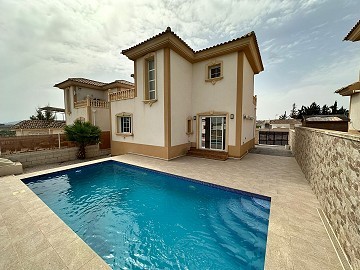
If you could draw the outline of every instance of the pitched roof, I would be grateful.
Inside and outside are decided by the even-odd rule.
[[[101,82],[84,78],[68,78],[68,79],[62,82],[55,84],[54,87],[57,87],[61,89],[65,88],[71,85],[88,86],[88,87],[97,89],[101,90],[105,90],[109,89],[107,87],[113,84],[121,84],[130,86],[134,86],[134,83],[124,80],[116,80],[112,82],[108,83]]]
[[[229,51],[228,46],[235,45],[241,41],[246,41],[248,38],[249,42],[248,43],[242,44],[235,49],[239,50],[243,50],[247,53],[248,59],[250,54],[255,55],[254,58],[258,57],[257,62],[256,73],[260,72],[264,69],[256,36],[253,31],[242,36],[238,38],[225,42],[217,44],[207,48],[196,51],[192,49],[189,45],[174,32],[173,32],[169,26],[166,30],[154,36],[131,47],[127,49],[122,50],[122,54],[126,55],[129,59],[133,60],[136,58],[146,54],[149,50],[153,51],[163,47],[173,45],[172,49],[176,49],[183,52],[187,59],[192,62],[201,61],[208,56],[207,53],[212,51],[216,48],[226,47],[227,48],[223,53],[223,54],[235,51],[233,46]],[[184,48],[179,48],[179,43],[174,45],[173,41],[176,40],[182,44]],[[254,46],[254,51],[249,50],[250,52],[246,51],[250,46]],[[138,55],[137,51],[144,51]],[[148,47],[144,46],[149,43]],[[242,45],[247,45],[243,48]]]
[[[360,20],[359,20],[346,36],[343,40],[346,41],[344,40],[353,41],[359,41],[360,39]]]
[[[167,33],[170,33],[175,36],[190,50],[194,53],[196,52],[182,39],[174,32],[172,31],[170,27],[167,27],[166,30],[158,34],[153,36],[153,37],[146,39],[146,40],[139,43],[127,49],[122,50],[122,54],[124,54],[129,51],[135,48],[140,46],[140,45],[144,44],[161,36],[162,36]]]
[[[343,115],[311,115],[307,116],[303,116],[303,120],[307,122],[325,122],[342,121],[349,121],[349,119],[347,116]]]
[[[301,120],[297,119],[273,119],[275,120],[270,120],[270,124],[301,124]]]
[[[360,81],[359,81],[357,82],[356,82],[341,88],[335,91],[335,93],[337,93],[343,96],[350,96],[358,92],[360,92]]]
[[[64,128],[66,124],[65,121],[56,121],[38,120],[24,120],[18,123],[13,126],[14,129],[45,129],[56,128],[60,129]]]

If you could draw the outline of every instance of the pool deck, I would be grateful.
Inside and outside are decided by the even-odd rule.
[[[110,159],[208,182],[264,195],[271,197],[271,207],[265,265],[265,269],[313,269],[322,270],[343,269],[333,246],[318,213],[319,203],[294,158],[290,157],[264,155],[259,154],[249,154],[240,160],[230,159],[226,161],[219,161],[190,157],[183,157],[170,161],[166,161],[134,155],[125,155],[28,173],[18,176],[0,177],[0,269],[49,269],[53,270],[74,269],[110,269],[108,265],[89,247],[29,189],[20,179],[31,176],[80,166]]]

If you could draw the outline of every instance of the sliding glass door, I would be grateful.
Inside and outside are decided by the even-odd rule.
[[[218,116],[210,117],[204,116],[206,117],[201,117],[200,122],[201,120],[200,127],[200,136],[201,148],[205,149],[216,150],[224,151],[225,149],[226,122],[226,117],[222,116]]]

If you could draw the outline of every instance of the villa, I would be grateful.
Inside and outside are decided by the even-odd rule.
[[[133,88],[133,84],[130,82],[122,80],[117,80],[110,83],[105,83],[83,78],[70,78],[62,82],[55,84],[54,87],[64,90],[64,99],[65,109],[66,125],[73,124],[74,120],[79,120],[89,122],[100,127],[101,131],[110,131],[110,115],[108,99],[108,90],[114,90],[121,91],[129,88]]]
[[[134,69],[135,87],[130,90],[113,90],[109,92],[112,143],[111,150],[112,155],[134,153],[169,160],[186,154],[189,148],[222,152],[231,157],[239,158],[255,145],[256,98],[254,94],[254,75],[264,70],[254,31],[239,38],[198,51],[193,50],[177,35],[168,27],[165,31],[121,52],[134,62]]]
[[[349,132],[355,132],[355,133],[360,131],[360,74],[359,76],[359,81],[353,83],[337,90],[334,92],[344,96],[350,96],[350,102],[349,115],[350,119],[349,128]],[[349,41],[355,42],[356,41],[360,41],[360,19],[356,24],[350,31],[344,39],[344,40]]]

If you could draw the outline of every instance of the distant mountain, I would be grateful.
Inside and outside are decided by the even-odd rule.
[[[1,124],[8,125],[6,126],[10,125],[13,125],[19,123],[21,120],[17,121],[15,121],[4,123],[0,123]]]

